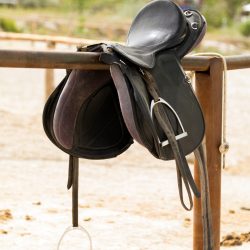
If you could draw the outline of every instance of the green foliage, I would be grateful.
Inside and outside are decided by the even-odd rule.
[[[240,7],[241,6],[245,3],[246,3],[246,0],[227,0],[225,1],[227,6],[226,5],[227,9],[226,7],[228,17],[232,19],[237,15]]]
[[[240,30],[243,36],[250,37],[250,21],[245,21],[247,22],[242,23],[240,27]]]
[[[11,19],[7,18],[0,18],[0,30],[2,30],[8,32],[20,32],[20,31],[16,25],[15,21]]]
[[[88,6],[88,5],[92,4],[93,1],[83,0],[61,0],[60,3],[60,7],[62,7],[64,9],[71,10],[75,10],[79,12],[83,12]]]
[[[245,0],[219,0],[221,1],[213,0],[205,0],[207,1],[203,1],[202,12],[202,13],[206,18],[208,23],[208,27],[211,28],[218,28],[227,25],[232,25],[236,18],[238,14],[239,16],[240,7],[247,1]]]
[[[227,14],[226,9],[227,11],[227,6],[225,1],[208,0],[204,2],[202,9],[202,13],[205,17],[207,21],[208,25],[208,28],[218,28],[223,26],[227,21]]]
[[[81,18],[80,16],[77,24],[73,32],[75,36],[76,35],[79,35],[85,33],[85,19],[82,15]]]
[[[59,0],[19,0],[19,4],[22,6],[30,8],[44,7],[53,6],[57,5],[59,2]]]
[[[85,0],[75,0],[76,9],[77,7],[79,10],[83,10],[87,1]]]
[[[138,1],[131,0],[128,0],[124,1],[118,1],[121,3],[117,4],[117,6],[119,9],[119,14],[125,17],[134,18],[139,11],[143,6],[149,2],[151,1],[149,0],[136,0]]]
[[[118,5],[123,2],[125,2],[125,0],[104,0],[106,1],[100,0],[90,0],[92,1],[86,0],[60,0],[61,7],[65,9],[69,9],[78,11],[79,12],[83,12],[87,10],[95,13],[104,10],[111,10],[111,11],[115,9],[117,5]]]

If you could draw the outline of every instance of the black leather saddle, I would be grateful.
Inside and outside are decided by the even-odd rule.
[[[198,197],[202,196],[202,201],[204,233],[204,249],[213,249],[207,175],[204,156],[201,144],[204,136],[205,126],[202,111],[194,93],[189,77],[184,72],[180,63],[181,58],[198,45],[206,32],[206,23],[204,17],[196,10],[187,10],[183,11],[171,1],[165,0],[159,0],[148,3],[136,16],[129,31],[126,45],[114,44],[97,44],[79,49],[79,53],[86,51],[91,52],[100,52],[100,61],[110,65],[110,71],[98,70],[74,70],[68,71],[65,77],[48,99],[44,109],[43,118],[44,130],[51,141],[70,156],[69,178],[68,187],[74,186],[74,172],[78,167],[78,158],[99,159],[105,159],[117,156],[126,150],[135,140],[148,149],[151,154],[162,161],[175,159],[181,203],[188,211],[193,207],[191,191]],[[199,163],[202,182],[201,191],[196,187],[185,156],[194,152]],[[188,207],[184,202],[182,188],[183,182],[186,188],[190,203]],[[73,212],[77,214],[77,208],[73,206]],[[76,217],[72,225],[78,225]]]

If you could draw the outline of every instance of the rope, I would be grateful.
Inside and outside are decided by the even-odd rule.
[[[196,56],[214,56],[218,58],[222,59],[223,65],[223,80],[222,103],[222,132],[221,145],[219,146],[219,150],[222,156],[222,165],[224,169],[225,167],[225,154],[228,152],[229,148],[229,144],[227,141],[226,136],[227,128],[226,124],[227,112],[227,105],[226,107],[227,101],[227,65],[226,60],[224,56],[218,53],[209,52],[205,52],[203,53],[196,53],[191,55]]]

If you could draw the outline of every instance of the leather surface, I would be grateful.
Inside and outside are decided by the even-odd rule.
[[[205,35],[207,26],[205,18],[197,11],[195,10],[187,10],[183,13],[186,13],[186,18],[187,22],[188,30],[187,34],[183,42],[180,44],[174,49],[176,54],[178,58],[182,58],[196,47],[197,47]],[[194,24],[197,29],[192,28]]]
[[[150,98],[141,75],[131,63],[125,75],[119,69],[111,66],[111,74],[107,71],[91,71],[73,70],[65,78],[50,97],[45,107],[43,120],[46,133],[53,143],[66,152],[78,157],[99,159],[112,157],[121,153],[131,145],[132,137],[147,148],[156,158],[172,159],[173,156],[168,146],[162,151],[157,140],[158,136],[163,137],[162,132],[153,122],[149,114]],[[133,22],[128,36],[126,49],[129,53],[145,63],[146,53],[152,57],[154,62],[151,71],[156,80],[163,98],[169,101],[174,108],[176,108],[187,128],[192,142],[183,145],[185,155],[190,152],[200,143],[204,130],[204,124],[199,105],[190,87],[178,87],[183,82],[184,76],[177,59],[186,53],[202,39],[206,24],[204,19],[197,11],[191,11],[191,15],[186,17],[176,5],[170,1],[162,0],[152,2],[142,9]],[[103,51],[102,44],[88,46],[88,51]],[[172,114],[168,111],[173,126],[177,133],[178,126]],[[190,30],[192,22],[198,23],[198,29]],[[192,120],[188,119],[191,108]],[[196,127],[192,119],[198,121]],[[196,134],[192,134],[193,126]],[[124,55],[118,53],[118,58]],[[163,51],[161,46],[165,46]],[[155,50],[159,53],[154,54]],[[110,63],[114,63],[111,59]]]
[[[178,58],[181,58],[199,44],[205,34],[206,28],[206,22],[204,17],[198,12],[194,10],[187,10],[183,13],[181,9],[171,1],[161,0],[163,1],[154,1],[145,6],[136,17],[131,26],[127,40],[126,45],[114,44],[111,45],[112,49],[125,58],[143,68],[153,68],[155,64],[155,60],[156,54],[163,50],[174,50]]]
[[[175,159],[170,144],[162,148],[158,141],[158,136],[161,141],[167,140],[166,136],[157,124],[151,117],[150,112],[150,106],[152,98],[150,97],[140,73],[135,68],[131,66],[127,68],[124,76],[118,66],[111,66],[111,73],[113,77],[121,105],[121,110],[127,127],[132,137],[145,147],[156,157],[165,160]],[[185,156],[190,153],[199,146],[204,136],[205,126],[202,111],[190,84],[186,80],[179,61],[176,57],[174,53],[162,53],[157,56],[156,64],[150,73],[154,76],[161,97],[169,103],[175,110],[183,124],[184,128],[188,135],[180,140],[179,144]],[[180,127],[173,112],[168,107],[164,106],[176,135],[181,131]],[[130,102],[133,112],[122,106],[123,99],[134,100]],[[124,94],[124,91],[120,90],[119,86],[124,85],[126,82],[126,88],[131,92],[128,94]],[[113,76],[118,74],[117,78]],[[123,77],[122,82],[120,79]],[[126,121],[130,121],[128,124]]]
[[[74,156],[92,159],[104,159],[114,157],[125,151],[133,142],[132,138],[128,132],[121,113],[117,96],[109,71],[91,71],[73,70],[59,85],[52,94],[46,103],[43,114],[43,123],[44,129],[48,137],[54,144],[67,153]]]

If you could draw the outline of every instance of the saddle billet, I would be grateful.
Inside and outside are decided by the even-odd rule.
[[[189,210],[193,207],[191,190],[197,198],[201,195],[202,203],[204,238],[204,250],[213,249],[210,207],[207,176],[204,156],[201,145],[204,135],[205,127],[202,112],[194,93],[189,79],[184,72],[180,63],[181,58],[199,44],[206,32],[206,23],[204,18],[199,12],[192,10],[182,11],[176,4],[167,0],[152,1],[142,9],[133,21],[128,36],[126,45],[112,44],[98,44],[89,46],[82,51],[95,52],[101,52],[100,61],[110,65],[110,71],[95,71],[73,70],[68,73],[49,98],[44,108],[43,119],[44,130],[51,141],[70,156],[68,188],[78,186],[76,181],[78,170],[78,158],[103,159],[114,157],[124,152],[132,144],[134,139],[149,150],[152,155],[159,159],[166,160],[174,159],[176,163],[179,190],[181,202],[185,209]],[[201,190],[196,187],[185,156],[193,151],[199,163]],[[190,202],[189,207],[184,203],[182,187],[184,182]],[[73,225],[78,227],[77,214],[77,201],[73,206]],[[72,200],[76,200],[75,195]]]

